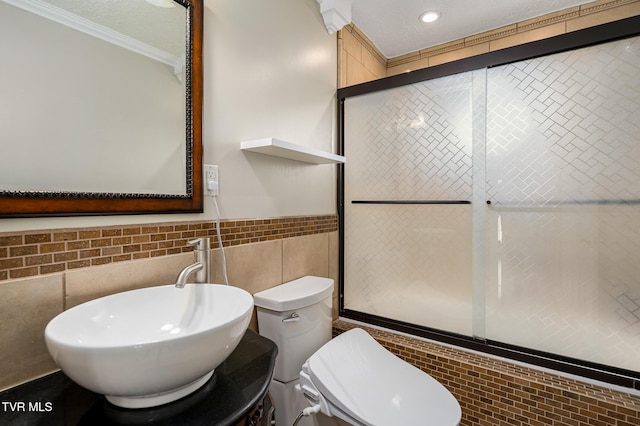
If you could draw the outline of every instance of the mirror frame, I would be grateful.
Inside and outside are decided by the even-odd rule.
[[[185,78],[186,84],[186,195],[115,193],[36,191],[0,191],[0,217],[74,216],[85,215],[147,214],[152,213],[201,213],[203,208],[202,165],[202,119],[203,85],[202,42],[203,36],[203,0],[174,0],[186,9],[188,34],[186,50]]]

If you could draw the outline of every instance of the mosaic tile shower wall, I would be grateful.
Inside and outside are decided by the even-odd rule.
[[[540,58],[456,75],[347,99],[345,103],[345,154],[352,159],[345,169],[345,308],[451,332],[493,340],[639,372],[640,368],[640,153],[640,38],[633,38]]]

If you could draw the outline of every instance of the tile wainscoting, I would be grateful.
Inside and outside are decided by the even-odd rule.
[[[186,244],[190,239],[211,236],[213,248],[218,247],[214,222],[181,222],[96,228],[83,228],[13,233],[0,233],[0,280],[15,279],[119,262],[176,254],[192,251]],[[317,216],[286,217],[267,219],[226,220],[221,222],[221,235],[224,246],[232,246],[327,232],[337,231],[337,215]]]
[[[630,426],[640,424],[640,397],[623,392],[579,381],[495,358],[384,330],[367,327],[337,319],[333,325],[334,336],[355,327],[363,328],[392,353],[429,374],[445,386],[459,401],[463,412],[461,426],[552,425],[568,425]]]
[[[57,370],[46,349],[43,334],[46,324],[60,312],[83,302],[110,294],[137,288],[174,283],[179,270],[193,262],[192,249],[185,244],[192,238],[210,236],[215,243],[213,253],[213,282],[223,282],[220,253],[215,236],[215,222],[175,222],[169,223],[99,228],[84,228],[13,233],[0,233],[0,338],[3,361],[0,365],[0,389],[5,389]],[[221,231],[227,262],[227,272],[230,284],[254,293],[306,275],[315,275],[333,278],[337,289],[339,247],[336,215],[243,220],[229,220],[221,222]],[[334,294],[334,316],[337,317],[337,290]],[[257,331],[255,314],[249,327]]]

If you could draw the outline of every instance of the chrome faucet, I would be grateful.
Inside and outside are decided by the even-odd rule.
[[[179,273],[175,284],[177,288],[183,288],[191,274],[195,273],[195,283],[207,283],[211,282],[211,251],[209,238],[198,238],[187,243],[188,246],[194,246],[194,263],[186,267]]]

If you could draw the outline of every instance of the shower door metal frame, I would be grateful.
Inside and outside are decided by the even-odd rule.
[[[549,38],[439,65],[339,89],[337,93],[338,103],[338,124],[339,154],[345,155],[345,133],[344,128],[345,100],[351,97],[380,91],[469,71],[498,66],[520,61],[632,37],[640,36],[640,15],[617,21]],[[345,202],[344,191],[345,179],[344,168],[349,166],[345,164],[338,166],[337,196],[340,256],[339,261],[339,316],[474,350],[617,385],[640,390],[640,371],[632,371],[508,344],[496,341],[479,339],[351,310],[344,309],[344,294]],[[361,200],[357,203],[371,203],[384,204],[384,201]],[[402,202],[394,201],[390,203],[398,204]]]

